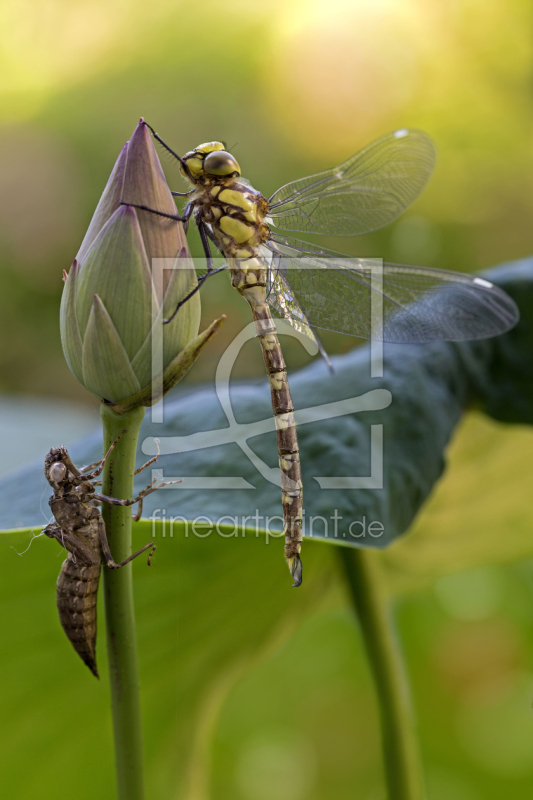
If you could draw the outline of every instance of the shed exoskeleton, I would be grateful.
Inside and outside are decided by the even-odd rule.
[[[154,486],[155,479],[133,500],[109,497],[95,491],[95,487],[99,482],[95,480],[103,470],[106,461],[120,437],[111,446],[103,459],[80,469],[76,467],[64,446],[51,449],[45,459],[44,474],[54,491],[48,502],[56,521],[47,525],[42,531],[49,537],[57,540],[68,552],[68,558],[63,562],[57,583],[57,605],[61,624],[73,647],[95,676],[99,677],[96,662],[96,633],[97,629],[96,610],[97,595],[102,563],[111,569],[118,569],[149,549],[148,564],[156,547],[152,541],[119,563],[114,561],[107,538],[105,524],[97,504],[103,502],[115,505],[127,506],[139,503],[137,514],[133,516],[134,521],[140,519],[143,498],[161,487],[178,481],[163,482]],[[137,470],[136,475],[157,460],[157,455]]]

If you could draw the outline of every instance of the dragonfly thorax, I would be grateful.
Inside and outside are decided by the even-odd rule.
[[[260,193],[238,178],[214,178],[197,193],[193,201],[196,221],[204,223],[219,250],[227,257],[248,258],[256,254],[258,248],[268,239],[269,229],[264,220],[268,211],[268,203]]]
[[[182,173],[194,184],[195,190],[190,201],[196,222],[205,226],[211,238],[222,253],[228,258],[249,258],[256,255],[258,248],[268,239],[269,230],[264,221],[268,211],[268,204],[265,198],[240,177],[241,171],[238,163],[232,154],[225,150],[225,145],[221,142],[209,142],[201,145],[185,154],[182,159]]]

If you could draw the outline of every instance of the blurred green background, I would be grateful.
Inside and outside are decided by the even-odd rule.
[[[530,254],[533,204],[531,6],[524,0],[435,4],[432,0],[233,0],[203,3],[54,0],[28,0],[0,6],[0,390],[4,396],[1,451],[4,471],[48,448],[13,410],[12,395],[37,418],[40,397],[61,416],[46,429],[68,442],[95,424],[97,405],[70,375],[61,353],[58,320],[62,272],[73,260],[119,150],[143,115],[179,153],[207,140],[222,139],[232,148],[246,177],[267,196],[287,181],[338,163],[375,138],[398,127],[421,127],[434,138],[440,155],[435,175],[420,199],[397,223],[370,236],[324,242],[353,255],[469,271]],[[498,800],[504,795],[526,797],[533,787],[532,645],[533,637],[533,579],[529,565],[500,563],[532,552],[529,543],[505,550],[527,533],[533,521],[527,502],[532,431],[498,425],[474,417],[461,426],[450,473],[398,552],[388,578],[399,596],[399,631],[405,640],[431,800]],[[310,605],[305,623],[219,689],[210,682],[204,719],[190,719],[191,737],[199,724],[213,747],[198,760],[213,777],[191,777],[189,800],[316,800],[326,798],[378,800],[383,794],[375,700],[361,647],[339,587],[321,606]],[[113,797],[109,729],[101,732],[108,696],[72,658],[48,601],[57,565],[25,594],[25,579],[39,575],[39,562],[19,560],[3,619],[4,643],[12,668],[3,695],[5,749],[0,768],[8,796],[73,797]],[[155,598],[144,595],[145,579],[138,591],[149,773],[153,798],[172,796],[172,771],[180,769],[170,734],[179,657],[179,604],[161,620]],[[221,275],[203,289],[204,323],[225,312],[229,321],[187,377],[188,382],[212,381],[219,354],[249,319],[246,306]],[[60,723],[66,696],[73,720],[81,696],[84,719],[98,738],[96,780],[79,786],[71,763],[85,763],[86,752],[59,759],[47,738],[48,725]],[[251,341],[236,364],[235,376],[263,375],[262,359]],[[487,553],[476,539],[469,548],[469,531],[485,524],[498,534]],[[448,561],[442,543],[451,532],[463,538],[464,557]],[[358,343],[349,337],[323,336],[330,352],[342,352]],[[294,369],[308,361],[303,349],[289,340],[286,361]],[[20,618],[32,620],[38,651],[19,634]],[[161,154],[171,188],[184,186],[174,163]],[[497,490],[504,467],[515,475],[514,490]],[[46,684],[35,682],[43,667],[39,652],[51,655]],[[300,677],[297,692],[287,692],[287,673]],[[44,633],[49,629],[57,642],[57,660]],[[190,232],[192,254],[201,255],[196,233]],[[168,705],[161,698],[151,686],[165,687]],[[161,659],[143,657],[151,646]],[[488,486],[486,498],[471,495]]]
[[[2,256],[0,294],[0,339],[0,388],[4,391],[89,399],[67,370],[60,348],[57,321],[62,271],[73,259],[120,148],[142,115],[181,153],[206,140],[223,139],[233,150],[246,177],[267,196],[290,180],[339,163],[378,136],[399,127],[420,127],[434,138],[439,152],[438,169],[421,198],[396,224],[365,238],[330,240],[327,244],[355,255],[469,271],[529,254],[532,208],[530,3],[497,0],[489,5],[473,0],[438,5],[428,0],[281,0],[187,3],[158,1],[149,5],[121,0],[45,2],[30,1],[3,5],[0,30],[0,239]],[[221,275],[204,292],[205,321],[226,310],[230,320],[210,349],[220,353],[248,318],[248,310]],[[251,343],[238,367],[240,374],[262,374],[262,366]],[[202,358],[188,380],[197,381],[211,378],[217,358]],[[170,157],[161,155],[172,188],[181,189],[184,183]],[[332,352],[352,347],[354,339],[325,337]],[[304,362],[303,350],[295,344],[292,365]],[[192,254],[201,254],[196,237],[191,231]]]

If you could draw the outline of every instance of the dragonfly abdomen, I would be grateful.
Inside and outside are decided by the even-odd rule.
[[[302,481],[293,405],[283,355],[270,309],[266,301],[268,264],[260,249],[270,236],[270,231],[264,220],[268,212],[268,202],[258,191],[234,178],[210,178],[210,182],[203,186],[201,194],[194,199],[196,220],[207,226],[212,239],[228,261],[233,285],[249,303],[256,331],[270,383],[272,404],[276,427],[281,481],[285,544],[285,556],[296,587],[301,584],[302,570],[300,555],[302,536]]]
[[[276,427],[281,482],[285,544],[285,555],[296,587],[302,583],[302,569],[300,556],[302,537],[302,496],[303,490],[297,437],[294,418],[294,409],[285,364],[274,321],[266,299],[266,288],[267,264],[263,256],[256,254],[252,259],[229,259],[233,285],[249,303],[251,310],[257,337],[261,345],[264,361],[270,384],[272,404]]]
[[[56,599],[61,624],[68,638],[76,651],[95,676],[99,677],[96,662],[96,636],[97,594],[101,569],[101,563],[83,563],[70,552],[63,564],[58,578]]]

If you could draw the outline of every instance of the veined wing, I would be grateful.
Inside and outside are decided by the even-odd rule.
[[[310,327],[307,319],[302,309],[280,269],[278,262],[284,257],[271,253],[272,258],[268,275],[268,292],[269,302],[275,313],[294,329],[310,339],[316,346],[331,370],[332,364],[316,332]]]
[[[416,130],[399,130],[381,137],[339,166],[289,183],[277,190],[269,199],[269,221],[275,227],[283,230],[335,235],[359,235],[381,228],[396,219],[419,195],[433,170],[436,156],[434,145],[426,134]]]
[[[356,259],[275,233],[265,245],[277,255],[278,273],[288,287],[308,325],[361,337],[399,343],[419,343],[439,340],[454,341],[479,339],[501,334],[514,326],[519,318],[518,308],[512,299],[498,287],[483,278],[450,271],[384,263],[376,259]],[[283,315],[299,315],[279,299],[279,293],[271,292],[267,298],[270,305]]]

